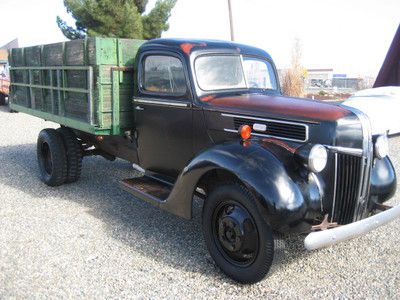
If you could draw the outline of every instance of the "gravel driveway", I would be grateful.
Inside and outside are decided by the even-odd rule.
[[[0,108],[0,298],[78,298],[220,298],[300,298],[400,298],[400,221],[396,221],[358,239],[315,252],[306,252],[303,248],[302,237],[294,237],[278,241],[274,265],[268,277],[260,283],[249,286],[239,285],[224,276],[213,263],[205,247],[200,226],[201,202],[196,203],[194,220],[187,221],[161,211],[132,197],[118,187],[119,180],[135,176],[130,164],[121,160],[109,162],[100,157],[85,158],[81,180],[76,183],[55,188],[48,187],[39,181],[36,157],[36,139],[40,129],[55,125],[21,113],[9,114],[4,107]],[[391,139],[391,153],[396,169],[400,171],[400,138]],[[400,203],[400,192],[390,203]]]

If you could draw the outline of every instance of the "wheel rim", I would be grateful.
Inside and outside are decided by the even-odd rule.
[[[45,170],[47,174],[51,174],[52,172],[52,158],[50,149],[48,144],[44,142],[41,146],[41,150],[40,154],[43,162],[44,171]]]
[[[213,216],[213,236],[216,244],[219,250],[226,260],[235,265],[244,267],[252,264],[257,256],[259,249],[259,234],[253,218],[245,208],[237,202],[232,200],[222,202],[215,210]]]

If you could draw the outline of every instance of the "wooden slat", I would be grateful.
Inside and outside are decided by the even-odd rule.
[[[134,83],[133,71],[125,68],[119,69],[112,81],[112,68],[117,66],[126,67],[133,67],[139,46],[145,41],[124,39],[106,38],[89,38],[85,40],[77,40],[61,43],[26,48],[12,49],[10,57],[13,81],[13,95],[9,98],[20,107],[30,108],[31,96],[33,105],[39,111],[36,116],[42,116],[39,112],[47,112],[63,118],[71,119],[70,126],[77,120],[89,123],[90,132],[111,133],[112,125],[114,125],[114,134],[122,134],[127,129],[133,127],[133,106],[132,102]],[[92,66],[93,74],[89,76],[87,66]],[[25,112],[33,114],[31,109]],[[93,104],[90,103],[89,99],[93,99]],[[112,83],[114,83],[114,88],[112,91]],[[90,86],[92,90],[87,90]],[[93,115],[89,113],[93,110]],[[45,119],[49,119],[47,114]]]

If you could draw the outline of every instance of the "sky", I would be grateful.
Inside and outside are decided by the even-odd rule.
[[[350,76],[376,76],[383,61],[400,21],[400,0],[281,0],[277,1],[267,0],[232,0],[235,41],[259,47],[270,53],[278,68],[286,68],[290,63],[291,53],[295,39],[299,39],[302,49],[302,64],[307,68],[333,68],[335,73],[344,73]],[[0,5],[2,29],[0,33],[0,46],[17,37],[21,46],[27,46],[64,41],[64,37],[56,25],[57,14],[73,25],[73,20],[66,12],[62,0],[0,0]],[[203,38],[230,40],[227,0],[178,0],[170,19],[170,29],[162,37]],[[152,7],[156,0],[149,0],[148,9]]]

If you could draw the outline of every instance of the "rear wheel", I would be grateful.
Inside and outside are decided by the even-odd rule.
[[[61,127],[56,130],[61,134],[63,140],[67,161],[67,172],[66,183],[70,183],[75,182],[80,178],[82,166],[82,150],[81,145],[78,140],[74,132],[70,129],[66,127]]]
[[[236,281],[243,283],[254,283],[263,279],[270,269],[273,260],[274,246],[274,242],[271,229],[258,210],[253,196],[246,188],[236,183],[231,183],[215,188],[206,200],[203,209],[203,227],[205,239],[208,249],[213,259],[223,272]]]
[[[43,129],[39,134],[37,142],[37,156],[39,167],[40,172],[40,176],[43,182],[50,186],[58,186],[64,183],[66,179],[67,173],[67,160],[62,138],[60,134],[54,129]]]

